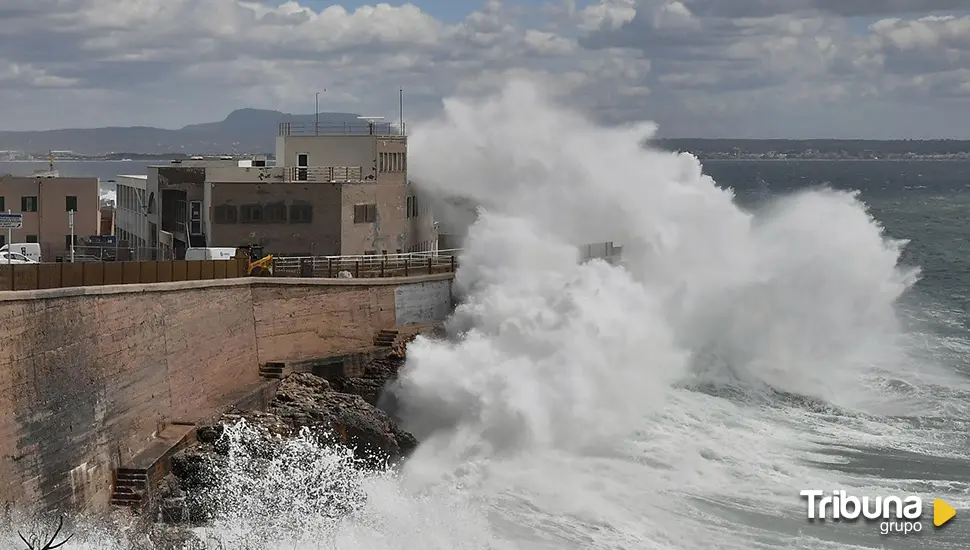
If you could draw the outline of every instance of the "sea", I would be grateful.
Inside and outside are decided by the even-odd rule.
[[[453,101],[442,117],[411,137],[411,171],[434,191],[469,197],[484,205],[469,233],[457,278],[462,300],[443,341],[420,338],[408,347],[408,363],[394,388],[403,425],[423,442],[415,454],[399,468],[377,473],[346,467],[346,456],[306,441],[290,448],[287,461],[223,480],[219,520],[198,535],[223,547],[373,549],[958,549],[970,545],[970,161],[700,161],[688,155],[639,148],[651,125],[607,129],[563,110],[531,90],[514,89],[482,103]],[[844,491],[848,497],[920,497],[922,519],[809,520],[805,490]],[[358,488],[367,496],[348,513],[332,515],[305,504],[324,478]],[[575,262],[575,243],[614,239],[623,245],[622,265]],[[144,162],[58,163],[62,174],[110,178],[121,173],[144,173]],[[938,529],[931,524],[935,498],[956,508],[956,517]],[[122,533],[72,541],[79,548],[114,548]],[[2,162],[0,172],[27,173],[39,167]],[[232,455],[245,463],[248,450],[240,443]]]

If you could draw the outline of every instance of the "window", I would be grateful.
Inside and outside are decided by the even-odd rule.
[[[0,247],[1,247],[7,244],[6,241],[6,234],[0,234]]]
[[[311,223],[313,213],[311,205],[301,205],[295,204],[290,206],[289,213],[289,217],[290,223]]]
[[[75,233],[75,235],[65,235],[65,248],[69,250],[72,244],[77,246],[78,242],[78,237]]]
[[[26,238],[26,242],[29,243],[37,243],[38,241],[38,236],[36,235],[27,235]]]
[[[0,212],[5,212],[6,210],[5,204],[5,200],[3,196],[0,196]]]
[[[36,196],[24,196],[21,200],[21,212],[37,212],[38,208],[38,202]]]
[[[213,208],[214,223],[219,224],[234,224],[238,223],[238,211],[236,205],[220,205]]]
[[[354,206],[354,223],[371,223],[376,221],[377,209],[376,204],[360,204]]]
[[[77,211],[77,196],[66,196],[66,211],[70,212],[71,211]]]
[[[190,220],[197,221],[201,221],[202,213],[202,201],[190,201]]]
[[[407,199],[407,218],[411,218],[418,217],[419,213],[418,200],[418,196],[408,196]]]
[[[281,203],[276,203],[272,204],[268,204],[263,207],[263,221],[266,223],[286,223],[287,219],[287,208],[285,204]]]
[[[240,219],[241,223],[262,223],[262,207],[258,204],[248,204],[240,206]]]

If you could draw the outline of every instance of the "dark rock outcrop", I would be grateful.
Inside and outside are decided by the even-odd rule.
[[[157,510],[152,511],[164,522],[202,524],[212,516],[206,498],[196,497],[214,493],[221,483],[229,465],[230,442],[225,427],[243,421],[259,434],[253,441],[235,441],[250,461],[271,460],[278,456],[281,442],[298,436],[307,428],[319,444],[344,446],[353,450],[353,457],[360,468],[380,468],[393,465],[405,458],[417,447],[417,440],[411,434],[400,429],[390,415],[376,406],[386,385],[395,378],[404,358],[395,354],[389,358],[376,360],[367,365],[361,378],[337,378],[333,383],[309,373],[290,374],[281,381],[276,394],[266,411],[233,411],[222,416],[217,422],[197,428],[197,443],[172,457],[171,474],[165,478],[158,488]]]

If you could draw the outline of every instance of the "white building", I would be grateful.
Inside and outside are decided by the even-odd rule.
[[[160,254],[158,225],[157,182],[149,183],[147,175],[119,175],[116,179],[116,235],[120,241],[126,241],[135,254],[135,259],[161,259],[170,257],[164,250],[164,243]]]

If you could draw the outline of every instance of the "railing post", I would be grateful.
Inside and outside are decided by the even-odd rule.
[[[428,258],[428,273],[431,274],[433,273],[433,263],[434,259],[431,255]]]
[[[386,258],[384,259],[382,259],[381,266],[381,271],[380,276],[383,277],[385,276]]]
[[[328,256],[327,261],[327,278],[332,278],[332,262],[333,258]]]
[[[404,275],[406,278],[409,274],[409,258],[405,258],[404,267]]]
[[[450,270],[453,274],[454,273],[456,269],[456,260],[454,255],[450,255]]]
[[[360,274],[360,261],[359,259],[355,261],[355,278],[359,278]]]

